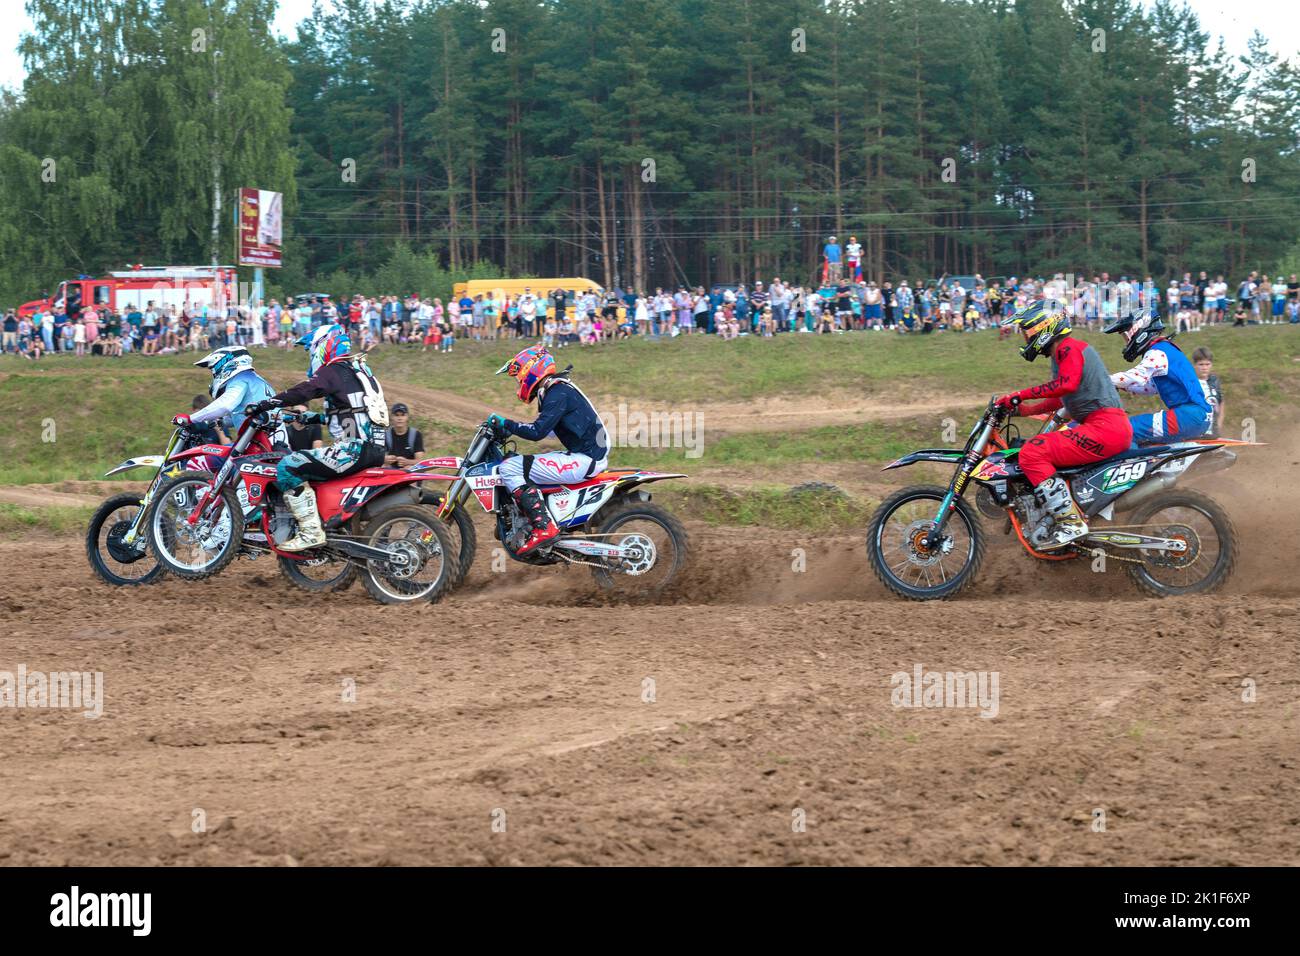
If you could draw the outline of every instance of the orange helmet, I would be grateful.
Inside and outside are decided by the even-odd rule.
[[[519,381],[518,397],[521,402],[532,403],[539,386],[545,378],[555,373],[557,367],[554,358],[544,347],[536,346],[521,350],[495,374],[507,373]]]

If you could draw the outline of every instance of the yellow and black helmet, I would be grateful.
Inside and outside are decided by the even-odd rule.
[[[1020,350],[1021,357],[1032,362],[1040,355],[1047,353],[1054,342],[1072,332],[1067,313],[1058,307],[1051,307],[1043,302],[1034,302],[1003,321],[1002,327],[1017,328],[1022,332],[1026,343]]]

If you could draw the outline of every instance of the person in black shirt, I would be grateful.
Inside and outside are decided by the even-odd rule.
[[[292,451],[303,451],[323,446],[323,442],[320,425],[316,424],[305,424],[298,420],[294,420],[287,430],[289,442],[289,446]],[[308,412],[308,407],[304,405],[295,405],[290,410],[299,414]]]
[[[396,403],[390,409],[390,426],[387,437],[385,464],[391,467],[408,467],[415,464],[424,452],[423,438],[419,430],[409,427],[409,407],[403,403]]]

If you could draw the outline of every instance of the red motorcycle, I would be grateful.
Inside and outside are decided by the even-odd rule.
[[[285,552],[276,547],[294,535],[297,525],[275,482],[277,464],[287,452],[272,450],[267,435],[278,423],[295,420],[293,413],[271,412],[246,418],[232,447],[202,446],[179,453],[178,458],[207,454],[209,462],[222,461],[218,470],[184,471],[160,486],[145,519],[149,547],[165,570],[183,579],[200,580],[219,573],[241,553],[254,557],[264,553],[274,554],[291,580],[310,591],[339,590],[349,585],[359,571],[370,594],[381,603],[435,602],[459,581],[460,568],[447,528],[433,509],[420,504],[420,483],[447,477],[389,468],[369,468],[341,478],[312,483],[327,540],[323,546],[300,552]]]

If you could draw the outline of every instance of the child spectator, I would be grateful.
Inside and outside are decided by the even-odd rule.
[[[1213,357],[1209,348],[1199,347],[1193,351],[1192,360],[1205,395],[1213,412],[1212,425],[1208,437],[1221,437],[1225,409],[1221,384],[1217,375],[1213,374]]]

